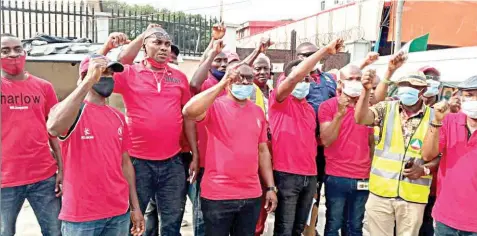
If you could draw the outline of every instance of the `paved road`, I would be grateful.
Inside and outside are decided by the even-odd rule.
[[[29,202],[25,202],[17,221],[17,235],[24,236],[41,236],[40,228],[38,224],[32,209],[28,203]],[[190,202],[188,200],[186,208],[186,212],[184,216],[184,219],[189,222],[189,225],[181,229],[181,234],[184,236],[193,236],[192,223],[192,207]],[[326,209],[323,202],[321,203],[319,209],[319,221],[317,227],[318,232],[323,236],[325,221],[325,213]],[[273,228],[274,216],[270,214],[267,219],[267,224],[263,236],[273,236]],[[367,232],[363,232],[365,236],[368,235]]]

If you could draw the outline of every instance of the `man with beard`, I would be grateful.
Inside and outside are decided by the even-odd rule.
[[[253,73],[251,68],[247,65],[240,64],[230,70],[219,83],[195,96],[186,105],[183,110],[185,116],[203,124],[208,133],[207,148],[205,159],[205,172],[201,186],[201,206],[204,216],[207,235],[213,236],[242,235],[246,236],[254,234],[256,223],[259,215],[262,190],[260,186],[259,173],[267,187],[266,208],[269,213],[276,208],[276,188],[274,183],[269,151],[267,145],[267,137],[266,133],[267,125],[264,114],[260,108],[248,99],[253,89]],[[227,95],[219,96],[225,90]]]
[[[422,152],[424,160],[429,161],[439,156],[442,154],[438,173],[439,179],[438,197],[434,206],[432,215],[435,221],[435,235],[440,236],[455,235],[464,236],[473,236],[477,235],[477,218],[475,213],[477,210],[477,204],[474,200],[477,195],[477,135],[475,131],[477,130],[477,76],[473,76],[465,81],[458,85],[461,95],[462,108],[461,112],[449,114],[450,110],[449,105],[445,101],[435,104],[434,108],[436,112],[435,116],[431,123],[425,138]]]
[[[49,111],[58,101],[52,84],[47,81],[25,72],[26,53],[20,40],[15,36],[8,34],[1,34],[1,99],[2,111],[1,120],[2,124],[1,181],[1,208],[0,212],[1,224],[0,236],[15,236],[15,226],[18,215],[26,199],[30,204],[35,213],[43,235],[48,236],[61,236],[61,225],[58,219],[61,205],[62,162],[61,157],[61,151],[57,139],[48,135],[46,124]],[[49,152],[51,147],[53,153]]]
[[[194,143],[195,125],[193,121],[184,121],[181,111],[186,102],[190,99],[191,95],[187,78],[183,73],[168,66],[171,52],[171,38],[167,32],[159,26],[152,23],[147,30],[126,46],[119,56],[119,61],[125,65],[123,72],[114,74],[115,84],[114,91],[122,95],[126,109],[126,121],[130,128],[130,134],[132,145],[130,152],[136,172],[136,180],[140,209],[143,214],[151,198],[155,198],[160,216],[160,234],[175,236],[179,235],[184,211],[186,196],[186,178],[184,162],[180,154],[181,150],[180,139],[184,129],[189,143]],[[198,173],[198,156],[194,156],[188,171],[192,173]],[[132,64],[141,47],[145,52],[145,59],[137,64]],[[106,55],[113,47],[104,47],[101,54]],[[191,178],[197,176],[192,174]]]
[[[355,119],[357,124],[370,125],[376,124],[380,127],[382,136],[376,145],[370,174],[369,185],[370,194],[366,205],[366,211],[370,235],[393,235],[394,222],[398,223],[396,227],[397,235],[417,235],[421,225],[425,206],[428,200],[432,180],[430,163],[425,163],[421,154],[423,140],[433,116],[433,110],[425,105],[421,99],[427,88],[427,83],[422,73],[411,73],[397,81],[399,101],[383,101],[369,108],[369,97],[373,82],[370,78],[362,80],[364,91],[359,98],[355,111]]]
[[[119,112],[106,104],[106,99],[112,94],[114,85],[113,73],[120,72],[125,68],[119,63],[110,61],[106,57],[99,55],[93,55],[83,60],[80,64],[80,77],[77,88],[64,100],[51,110],[47,125],[50,134],[59,138],[61,144],[65,166],[63,205],[59,217],[62,221],[62,236],[92,236],[127,235],[129,231],[135,236],[143,235],[145,225],[143,216],[140,211],[136,188],[134,169],[129,154],[130,143],[127,126],[123,115]],[[132,223],[132,229],[128,230],[130,219]]]

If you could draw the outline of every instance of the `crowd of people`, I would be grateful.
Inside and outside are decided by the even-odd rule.
[[[80,62],[77,88],[62,101],[58,102],[52,84],[25,71],[26,55],[20,39],[5,33],[1,38],[2,161],[1,166],[1,236],[13,236],[18,215],[25,200],[29,201],[45,236],[179,235],[188,195],[193,205],[193,227],[195,236],[262,235],[268,214],[275,212],[274,236],[301,236],[307,226],[315,228],[316,220],[307,223],[313,203],[319,205],[321,189],[324,185],[326,212],[325,236],[363,235],[363,220],[371,236],[426,236],[477,236],[477,107],[477,75],[462,82],[449,101],[439,101],[440,74],[437,68],[425,67],[391,81],[392,76],[406,61],[408,55],[402,52],[392,55],[384,75],[380,77],[369,66],[379,59],[378,53],[371,53],[360,63],[350,63],[335,73],[322,72],[317,66],[322,59],[343,50],[343,40],[337,39],[320,49],[310,42],[297,46],[296,59],[285,64],[283,75],[273,75],[271,61],[265,54],[273,42],[264,37],[250,55],[242,60],[236,53],[224,51],[224,25],[214,25],[212,39],[190,81],[177,65],[180,49],[172,43],[170,35],[158,25],[153,24],[131,42],[124,33],[112,33],[103,47]],[[114,92],[122,95],[126,110],[124,114],[107,104],[107,98]],[[121,48],[117,61],[110,60],[106,55],[117,46]],[[397,86],[397,96],[388,97],[389,86]],[[133,62],[141,49],[146,56],[138,63]]]

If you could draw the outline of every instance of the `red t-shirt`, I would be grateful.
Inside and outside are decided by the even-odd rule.
[[[62,206],[59,219],[72,222],[83,222],[97,220],[117,216],[127,212],[129,199],[129,187],[122,170],[122,154],[130,149],[130,141],[127,126],[123,114],[107,105],[98,105],[86,102],[79,120],[70,135],[60,139],[60,144],[62,149],[64,170]]]
[[[326,167],[325,171],[327,175],[357,179],[364,179],[369,178],[370,167],[371,165],[369,142],[368,138],[370,133],[369,127],[362,125],[356,124],[354,117],[354,113],[355,109],[352,107],[348,107],[345,115],[342,121],[337,139],[328,147],[323,150],[326,158]],[[338,111],[338,98],[334,97],[322,103],[319,108],[318,117],[320,123],[331,122]]]
[[[474,132],[469,140],[466,124],[466,115],[462,113],[457,113],[453,114],[448,114],[444,120],[443,125],[440,129],[440,151],[443,155],[440,161],[438,177],[439,186],[437,200],[433,209],[433,215],[434,219],[446,225],[461,231],[477,232],[477,152],[477,132]]]
[[[14,81],[1,77],[1,100],[2,110],[1,119],[2,131],[1,184],[1,188],[20,186],[35,183],[46,179],[53,176],[57,170],[57,164],[51,154],[49,146],[49,137],[46,126],[46,120],[50,110],[58,101],[51,83],[29,74],[27,79],[20,81]]]
[[[164,160],[170,158],[181,151],[180,140],[183,130],[183,123],[182,108],[191,96],[188,81],[185,75],[181,72],[167,66],[165,70],[154,72],[144,67],[142,63],[131,65],[125,65],[124,72],[114,74],[115,82],[114,92],[122,94],[126,109],[126,121],[129,126],[132,145],[130,153],[133,157],[150,160]],[[158,85],[160,85],[160,93],[159,90]]]
[[[316,115],[311,105],[309,105],[305,99],[299,100],[290,95],[282,103],[276,102],[276,89],[270,94],[269,107],[269,120],[272,136],[273,158],[273,170],[289,173],[310,176],[317,174],[316,160],[317,148],[317,143],[315,135],[316,121]]]
[[[204,126],[200,123],[197,123],[196,127],[197,133],[198,146],[199,154],[199,161],[200,167],[204,167],[205,165],[205,159],[207,147],[207,131]],[[209,73],[209,77],[206,79],[202,85],[201,90],[202,91],[206,90],[212,87],[217,84],[218,84],[219,81]],[[219,97],[227,94],[225,89],[219,95]]]
[[[218,98],[208,110],[205,118],[199,123],[205,126],[208,132],[207,150],[205,158],[205,172],[201,184],[201,196],[207,199],[214,200],[224,200],[256,198],[262,195],[258,172],[259,166],[259,161],[258,148],[259,144],[267,142],[267,128],[264,114],[260,107],[259,107],[249,100],[244,107],[240,107],[237,103],[227,96],[223,96]]]

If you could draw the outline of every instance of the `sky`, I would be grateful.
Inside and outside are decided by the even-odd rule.
[[[248,21],[255,20],[272,20],[295,19],[299,19],[316,13],[320,11],[320,0],[223,0],[224,8],[224,20],[226,23],[241,24]],[[150,4],[158,8],[166,8],[175,11],[185,11],[186,13],[208,15],[219,17],[220,15],[220,0],[134,0],[119,0],[132,4]]]

